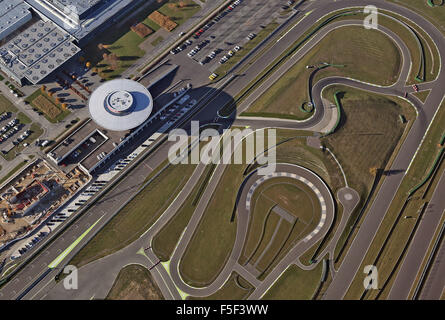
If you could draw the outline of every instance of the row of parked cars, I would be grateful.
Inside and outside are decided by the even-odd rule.
[[[207,30],[212,26],[218,22],[225,16],[229,13],[237,6],[241,3],[242,0],[236,0],[225,9],[227,10],[225,10],[217,16],[210,22],[205,25],[199,30],[195,32],[194,37],[196,39],[197,39]]]
[[[21,126],[18,119],[16,118],[10,121],[0,129],[0,134],[2,134],[0,137],[0,143],[7,140],[8,139],[19,131],[20,131],[21,127]],[[20,139],[19,142],[23,141],[25,139]],[[28,133],[25,138],[30,135]]]
[[[31,240],[29,243],[25,244],[26,245],[18,250],[21,256],[22,255],[24,254],[30,249],[42,239],[46,236],[47,233],[45,232],[41,232],[33,238]],[[12,256],[11,259],[13,260],[17,258],[17,257]]]
[[[192,40],[188,40],[181,45],[176,48],[171,50],[170,53],[174,55],[182,51],[188,46],[192,44],[193,42]]]
[[[199,52],[199,51],[210,43],[210,40],[207,39],[201,42],[197,45],[196,45],[194,49],[193,49],[187,54],[190,58],[192,57]]]
[[[223,64],[228,61],[231,57],[235,55],[235,53],[242,49],[238,44],[237,46],[236,46],[220,59],[219,63],[222,64]]]
[[[241,3],[241,0],[237,0],[232,3],[232,4],[228,6],[226,10],[225,10],[211,21],[205,25],[200,29],[196,31],[193,37],[194,39],[198,39],[203,33],[219,21],[226,15],[231,11],[238,5]],[[170,53],[172,54],[176,54],[184,50],[185,48],[193,43],[193,40],[189,39],[184,43],[176,48],[171,50]],[[192,50],[188,53],[188,56],[191,57],[195,55],[202,47],[209,43],[209,40],[205,40],[199,44]]]

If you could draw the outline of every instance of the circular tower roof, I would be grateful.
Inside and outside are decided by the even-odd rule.
[[[149,90],[139,83],[128,79],[115,79],[107,82],[98,87],[91,95],[89,99],[89,109],[91,117],[97,124],[106,129],[114,131],[126,131],[138,127],[147,120],[151,113],[153,108],[153,100]]]

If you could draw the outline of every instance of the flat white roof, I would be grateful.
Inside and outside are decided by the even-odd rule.
[[[153,109],[153,99],[148,89],[139,83],[128,79],[116,79],[104,83],[91,94],[89,101],[89,109],[91,117],[99,126],[112,131],[126,131],[137,127],[144,123],[150,115]]]

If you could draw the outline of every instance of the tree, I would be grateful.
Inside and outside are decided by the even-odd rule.
[[[41,87],[41,92],[44,93],[46,92],[46,87],[47,86],[43,85]]]
[[[379,169],[376,167],[371,167],[369,170],[370,174],[374,176],[375,177],[377,176],[378,172]]]
[[[110,61],[111,67],[114,71],[115,70],[118,68],[118,60],[119,60],[118,56],[114,53],[113,53],[108,56],[109,63]]]
[[[91,62],[87,61],[85,65],[87,69],[90,69],[91,67]]]
[[[101,50],[105,49],[104,48],[104,45],[101,43],[98,44],[98,49]]]

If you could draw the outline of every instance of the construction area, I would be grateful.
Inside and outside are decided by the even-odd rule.
[[[0,248],[13,240],[19,239],[36,228],[50,216],[79,190],[90,180],[90,176],[77,167],[73,168],[70,172],[66,173],[54,168],[41,158],[32,163],[17,175],[0,189]]]

